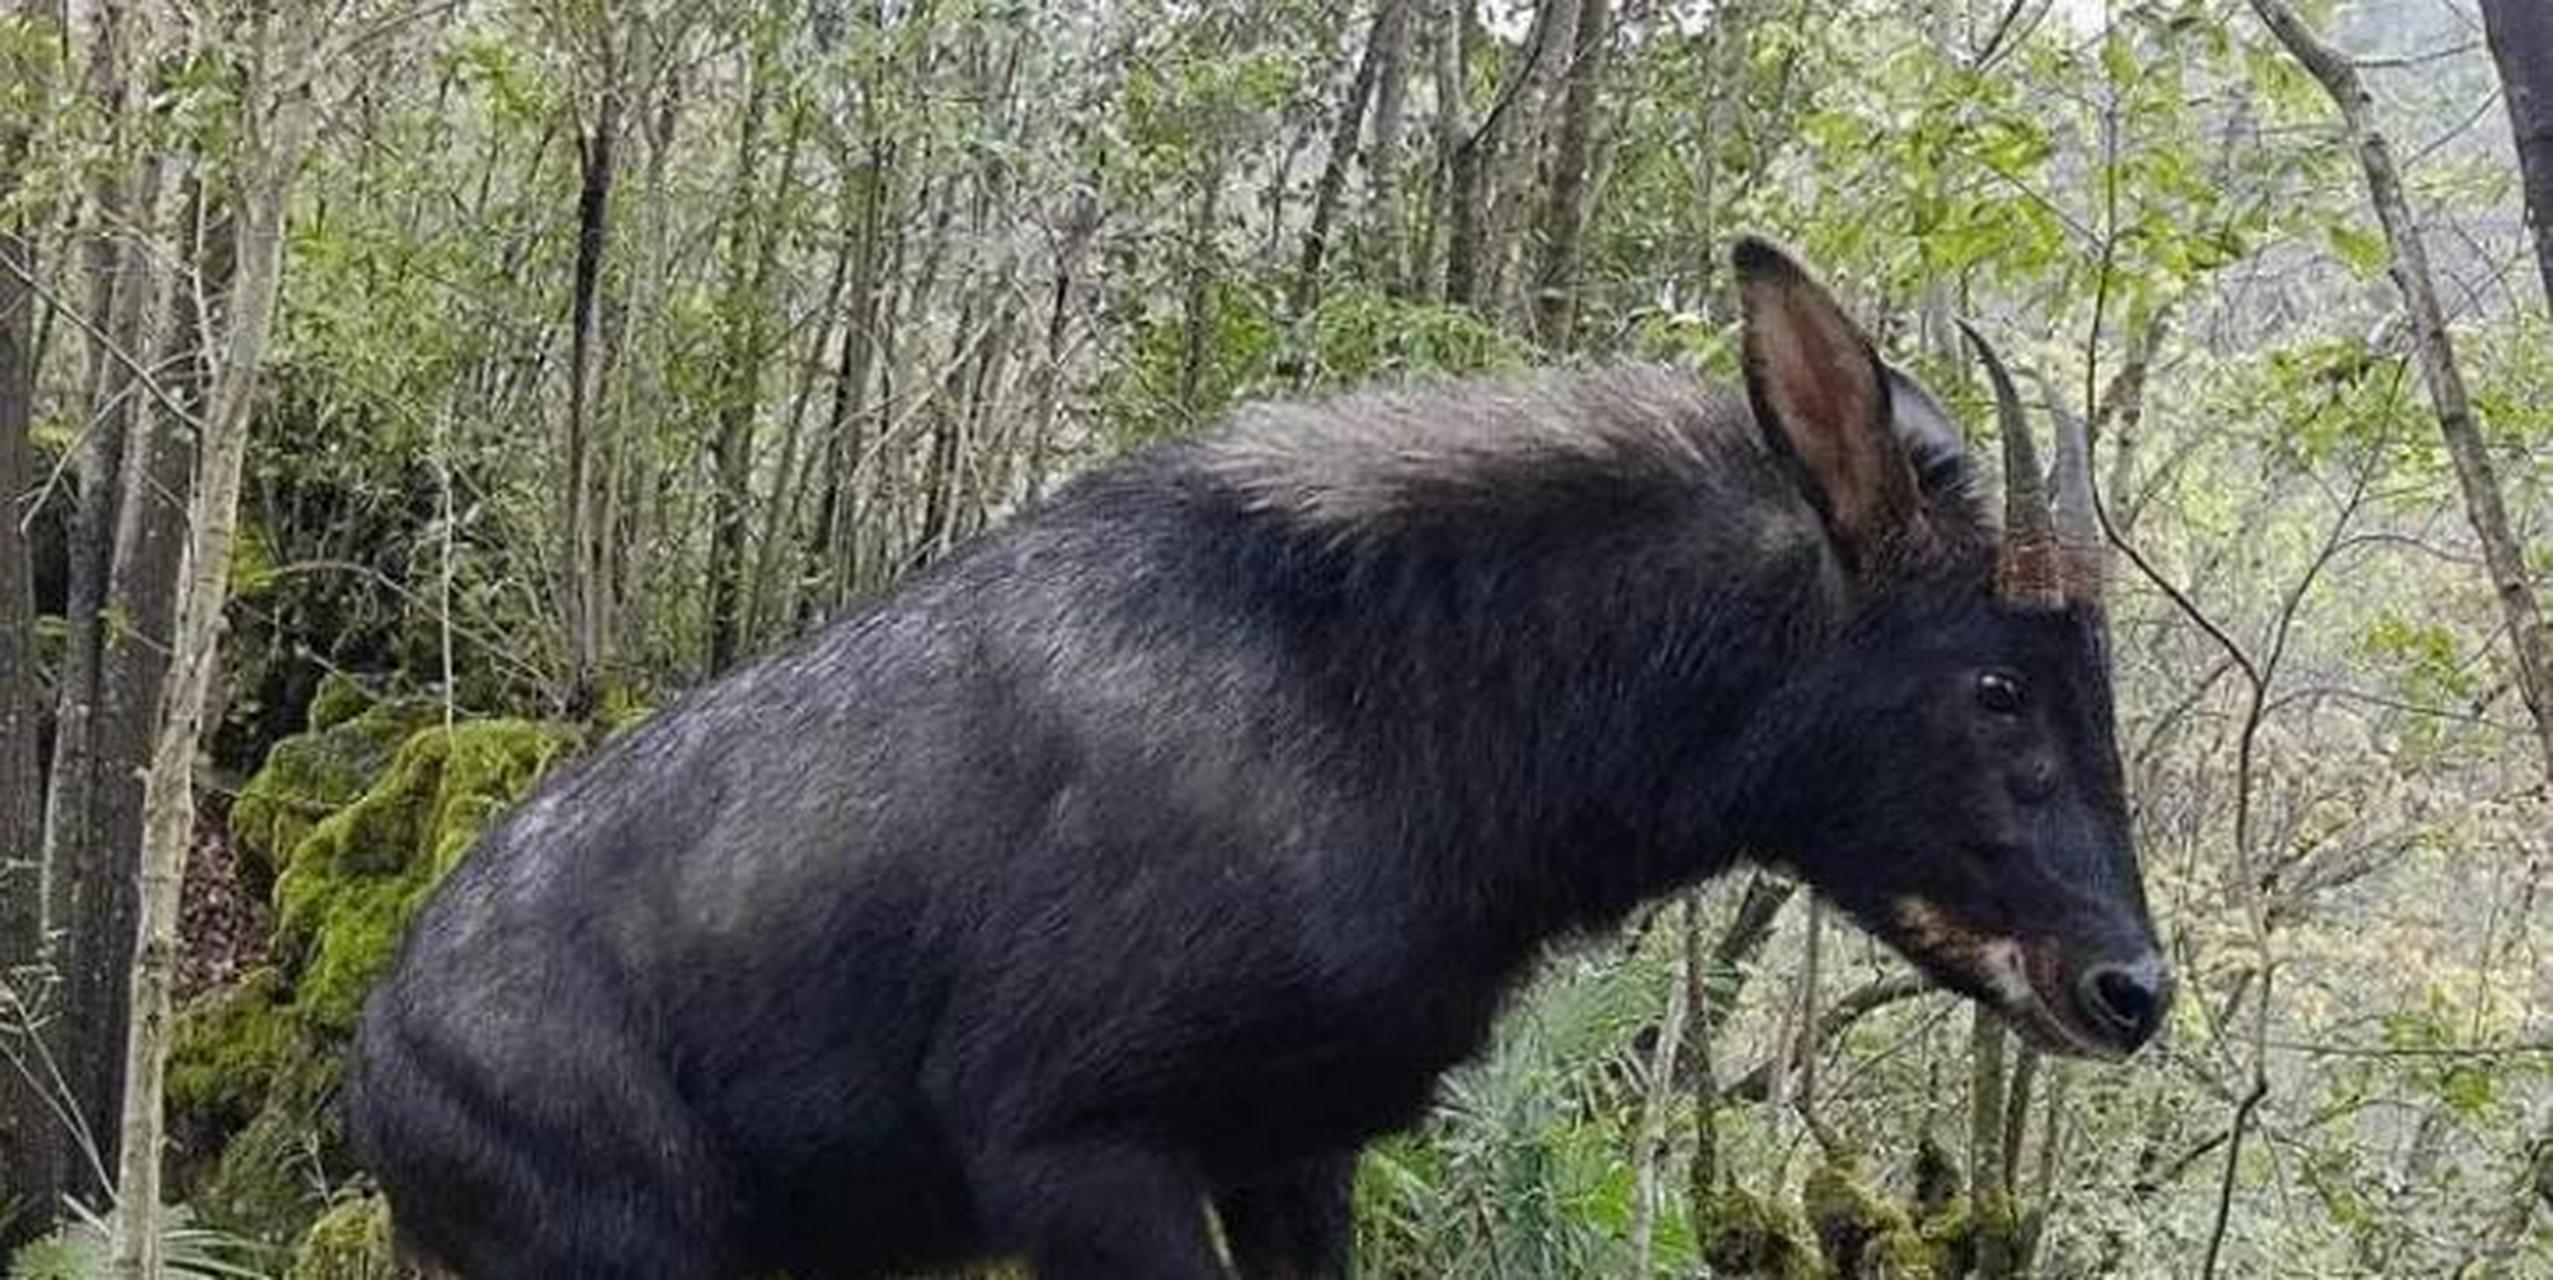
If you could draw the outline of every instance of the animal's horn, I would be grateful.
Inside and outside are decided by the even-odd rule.
[[[2064,594],[2058,544],[2035,449],[2012,377],[1990,344],[1963,320],[1958,324],[1974,349],[1993,387],[2004,458],[2006,502],[2005,530],[1998,556],[1996,586],[1998,596],[2012,606],[2042,609],[2062,608]]]
[[[2054,530],[2060,554],[2062,592],[2069,599],[2091,604],[2100,600],[2107,575],[2107,551],[2096,508],[2091,467],[2089,434],[2085,421],[2071,412],[2053,386],[2033,371],[2055,425],[2057,455],[2051,483]]]

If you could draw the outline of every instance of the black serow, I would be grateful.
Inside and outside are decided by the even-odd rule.
[[[2052,511],[1999,365],[2012,511],[1998,536],[1973,495],[1957,432],[1931,397],[1887,367],[1828,295],[1777,249],[1750,240],[1735,251],[1745,319],[1745,398],[1641,368],[1253,409],[1223,430],[1126,457],[809,642],[715,682],[550,785],[487,838],[423,912],[362,1026],[351,1116],[410,1249],[469,1277],[863,1276],[1018,1254],[1045,1280],[1226,1277],[1205,1212],[1210,1203],[1242,1277],[1336,1277],[1347,1271],[1350,1168],[1361,1143],[1418,1117],[1439,1074],[1471,1054],[1540,945],[1754,855],[1788,864],[1867,928],[2049,1049],[2117,1058],[2153,1034],[2168,996],[2123,811],[2081,429],[2064,430]]]

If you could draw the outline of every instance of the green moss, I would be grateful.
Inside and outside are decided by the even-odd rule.
[[[640,724],[654,714],[656,708],[647,698],[643,691],[632,685],[616,683],[605,688],[591,717],[603,738],[615,737]]]
[[[1935,1261],[1936,1274],[1945,1277],[1965,1276],[1974,1268],[1976,1259],[1975,1220],[1967,1196],[1963,1193],[1952,1195],[1924,1215],[1919,1229],[1921,1237]]]
[[[1909,1225],[1892,1228],[1875,1239],[1863,1255],[1863,1273],[1877,1280],[1935,1280],[1943,1275],[1940,1257],[1919,1232]]]
[[[1715,1275],[1759,1278],[1763,1280],[1818,1280],[1828,1274],[1809,1244],[1809,1229],[1792,1207],[1730,1185],[1713,1195],[1703,1236],[1705,1257]]]
[[[309,727],[314,731],[324,731],[353,720],[375,704],[375,699],[354,680],[343,673],[332,671],[323,677],[315,693],[309,711]]]
[[[1810,1174],[1803,1189],[1803,1205],[1814,1235],[1830,1266],[1845,1277],[1886,1277],[1890,1280],[1929,1280],[1934,1274],[1933,1260],[1904,1208],[1871,1186],[1859,1159],[1842,1155],[1823,1163]]]
[[[337,1085],[340,1069],[334,1055],[312,1053],[290,1062],[272,1081],[260,1108],[222,1148],[211,1168],[191,1188],[190,1201],[209,1223],[269,1245],[282,1246],[299,1237],[320,1209],[319,1191],[328,1172],[345,1168],[343,1143],[327,1113],[327,1104]]]
[[[276,1075],[303,1049],[284,1004],[282,976],[269,966],[253,969],[227,987],[210,992],[190,1003],[177,1020],[168,1066],[167,1098],[174,1129],[180,1133],[225,1133],[245,1123],[256,1112]]]
[[[573,742],[567,731],[522,720],[491,720],[419,731],[402,745],[377,783],[323,821],[294,849],[277,883],[279,950],[298,969],[296,1009],[311,1026],[327,1034],[349,1032],[364,994],[387,965],[401,932],[423,899],[483,830],[520,797]]]
[[[391,1280],[405,1273],[395,1259],[388,1206],[380,1195],[365,1195],[338,1202],[321,1215],[301,1238],[284,1280]]]
[[[271,881],[294,848],[322,822],[359,797],[387,769],[399,745],[431,720],[434,709],[414,702],[383,702],[364,707],[351,706],[346,694],[332,695],[325,681],[313,710],[313,731],[280,741],[241,791],[231,810],[229,826],[252,874]]]
[[[1976,1273],[1984,1277],[2006,1277],[2020,1275],[2029,1256],[2027,1224],[2009,1196],[1998,1190],[1987,1189],[1979,1192],[1973,1199],[1971,1237]]]

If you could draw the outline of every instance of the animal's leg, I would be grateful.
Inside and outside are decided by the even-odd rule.
[[[1084,1143],[996,1151],[979,1158],[971,1173],[985,1222],[1003,1245],[1025,1255],[1037,1280],[1228,1280],[1228,1273],[1215,1255],[1204,1215],[1206,1187],[1172,1154],[1133,1145]]]
[[[513,1076],[499,1078],[483,1056],[488,1047],[383,1027],[370,1037],[358,1061],[352,1112],[361,1146],[386,1193],[405,1250],[471,1280],[704,1280],[731,1273],[735,1211],[722,1167],[668,1079],[636,1062],[634,1052],[593,1051],[595,1059],[622,1061],[621,1068],[596,1070],[575,1054],[580,1044],[622,1049],[590,1024],[580,1039],[562,1018],[547,1036],[513,1038],[503,1045]]]
[[[1235,1264],[1243,1280],[1349,1280],[1352,1269],[1352,1196],[1355,1156],[1349,1153],[1313,1159],[1256,1180],[1223,1186],[1215,1197],[1218,1214]]]

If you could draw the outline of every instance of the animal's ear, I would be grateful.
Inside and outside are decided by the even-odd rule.
[[[1910,458],[1893,429],[1887,375],[1870,342],[1825,289],[1784,251],[1759,237],[1741,238],[1732,251],[1743,320],[1743,368],[1753,413],[1777,455],[1787,460],[1825,522],[1831,539],[1849,566],[1866,569],[1918,513],[1918,483]]]

